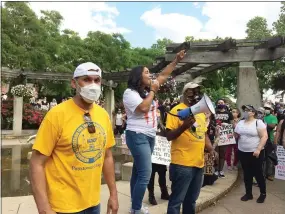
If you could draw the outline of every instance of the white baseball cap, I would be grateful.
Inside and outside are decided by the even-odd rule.
[[[274,110],[271,104],[269,103],[265,103],[264,106],[264,108],[268,108],[272,110]]]
[[[184,87],[182,91],[182,94],[184,94],[184,92],[188,89],[193,89],[199,87],[200,87],[200,85],[196,83],[192,82],[188,82],[190,83],[187,83]]]
[[[91,62],[85,62],[87,63],[83,63],[78,66],[77,67],[74,72],[73,78],[84,76],[91,75],[97,75],[101,77],[102,76],[102,72],[100,68],[95,64]]]

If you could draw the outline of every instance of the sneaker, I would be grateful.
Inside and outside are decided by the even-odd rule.
[[[274,181],[274,176],[267,176],[266,178],[270,181]]]
[[[219,172],[217,171],[216,171],[213,173],[217,176],[219,176]]]
[[[266,194],[260,194],[260,195],[256,202],[259,203],[264,203],[264,202],[266,198]]]
[[[219,172],[219,177],[221,178],[225,178],[224,172],[222,171]]]
[[[142,206],[141,210],[138,212],[136,214],[146,214],[150,214],[148,208],[149,207]],[[131,214],[135,214],[136,213],[135,212],[134,210],[130,209],[129,213]]]
[[[141,211],[140,209],[140,214],[150,214],[148,208],[149,207],[142,206]]]
[[[251,194],[252,195],[246,194],[242,197],[241,196],[241,201],[245,201],[252,200],[253,199],[253,195]]]
[[[234,169],[230,166],[227,167],[228,171],[232,171]]]

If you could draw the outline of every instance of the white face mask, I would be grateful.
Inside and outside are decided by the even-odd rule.
[[[97,84],[93,83],[85,86],[84,87],[80,87],[76,81],[78,90],[79,93],[85,102],[90,103],[90,104],[93,103],[98,100],[101,94],[101,86]]]

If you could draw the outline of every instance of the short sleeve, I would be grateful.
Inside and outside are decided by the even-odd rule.
[[[51,156],[52,153],[60,137],[60,132],[58,129],[59,125],[58,127],[56,116],[55,114],[54,116],[54,112],[49,112],[44,119],[41,124],[36,136],[35,142],[33,146],[33,150],[37,150],[38,151],[42,154],[46,156]]]
[[[140,105],[143,101],[143,100],[138,93],[138,92],[128,89],[127,89],[124,94],[123,97],[123,102],[126,108],[127,108],[133,113],[134,113],[138,105]]]
[[[260,129],[266,129],[266,126],[262,120],[257,120],[257,128]]]
[[[107,133],[107,137],[106,141],[107,139],[106,145],[106,149],[113,147],[115,145],[115,141],[112,125],[109,117],[108,115],[108,120]]]
[[[240,131],[241,121],[239,121],[236,126],[234,130],[235,133],[240,134]]]
[[[166,128],[172,130],[177,129],[179,124],[178,121],[178,117],[172,116],[174,115],[169,114],[167,115],[166,124]],[[171,110],[171,112],[172,114],[176,114],[177,112],[173,110]]]
[[[277,117],[273,116],[271,120],[271,124],[278,124],[278,120]]]

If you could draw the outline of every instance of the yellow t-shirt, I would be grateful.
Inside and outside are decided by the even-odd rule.
[[[87,128],[87,123],[85,123],[83,116],[85,112],[74,103],[73,98],[56,106],[49,111],[43,121],[38,131],[33,149],[38,151],[43,154],[50,157],[46,163],[45,169],[47,182],[47,192],[50,204],[52,208],[55,212],[72,213],[81,211],[90,207],[100,204],[100,195],[102,167],[104,162],[105,150],[115,145],[114,135],[108,113],[102,108],[95,104],[89,113],[96,128],[96,133],[90,135]]]
[[[207,129],[206,118],[205,114],[202,113],[195,115],[196,123],[197,123],[196,132],[193,132],[191,128],[185,131],[176,139],[172,141],[171,146],[171,163],[186,166],[202,168],[204,167],[204,158],[205,136]],[[168,114],[167,116],[166,129],[174,130],[181,126],[184,123],[179,118]],[[178,109],[184,109],[188,107],[184,103],[180,103],[180,104],[174,107],[171,111],[171,113],[177,115]]]

